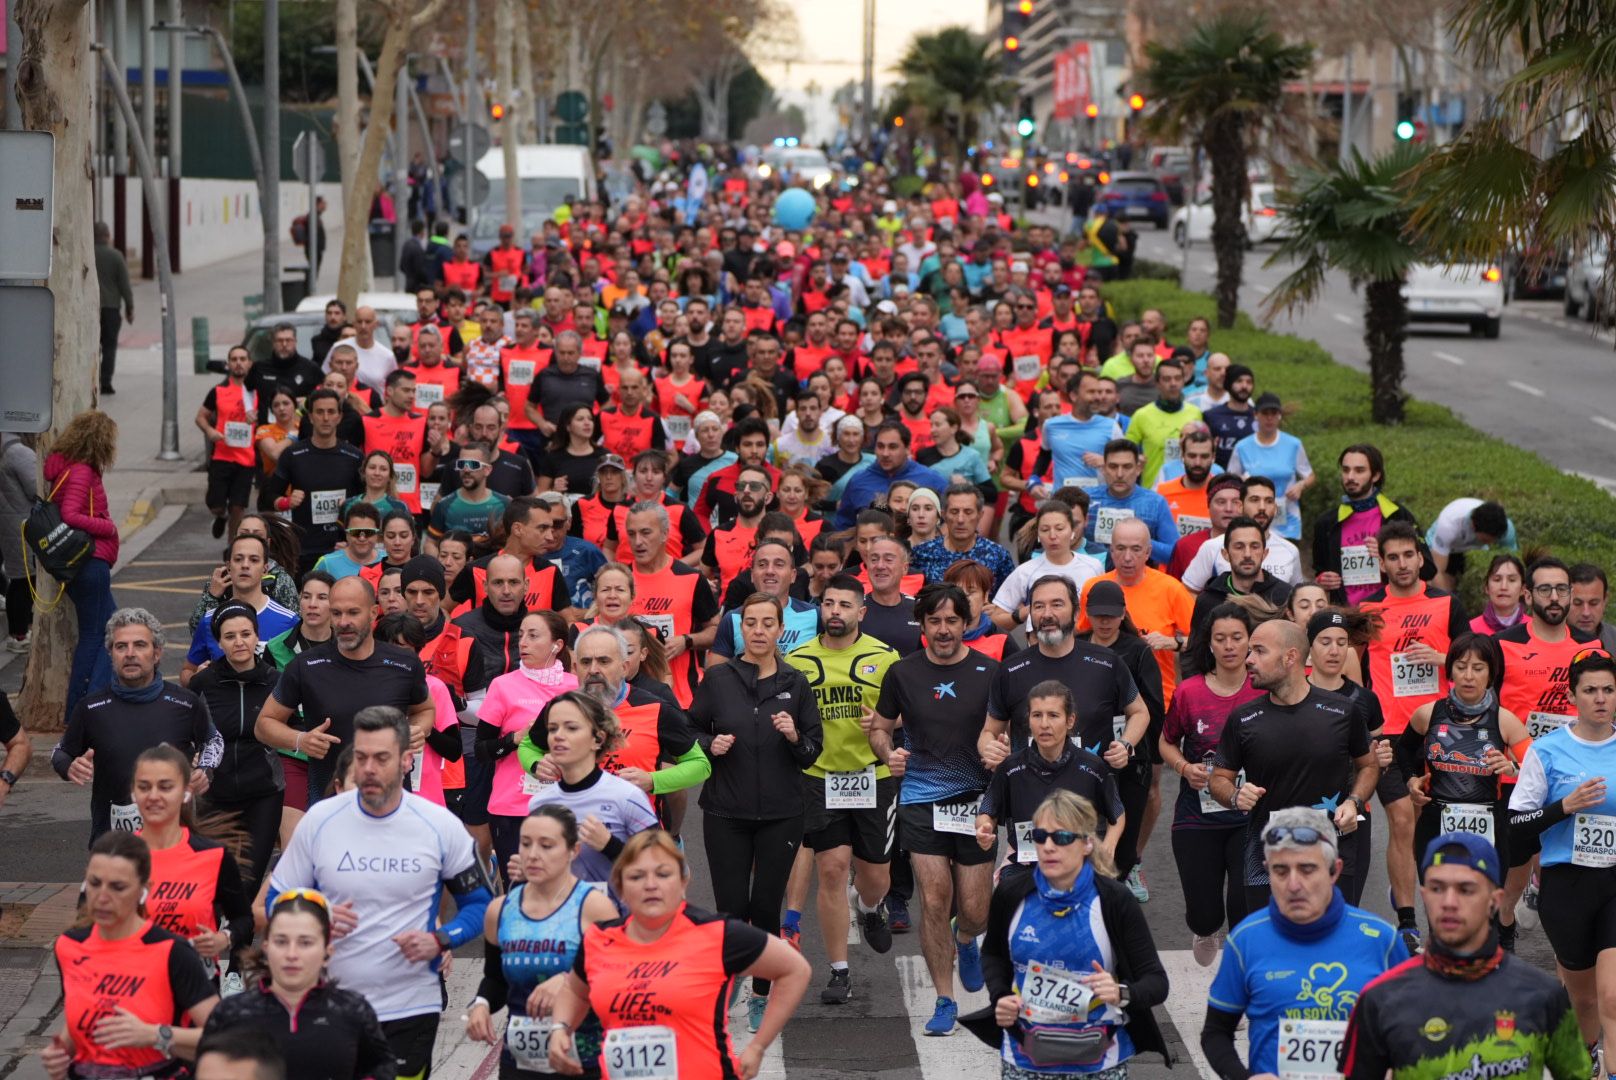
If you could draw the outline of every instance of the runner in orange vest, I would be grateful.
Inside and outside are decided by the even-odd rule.
[[[439,334],[428,333],[416,339],[417,364],[409,369],[414,372],[416,379],[415,405],[423,410],[432,405],[444,401],[459,389],[462,373],[460,366],[446,362],[442,338]]]
[[[386,380],[386,395],[379,415],[364,417],[365,453],[380,451],[388,454],[392,461],[398,496],[415,515],[420,513],[420,483],[422,476],[435,475],[439,454],[449,455],[448,438],[442,438],[438,447],[429,446],[425,414],[415,411],[416,377],[413,369],[402,368],[390,373]]]
[[[711,589],[700,571],[670,557],[666,550],[669,516],[661,507],[628,513],[625,538],[633,557],[635,599],[631,613],[656,631],[669,662],[675,697],[686,709],[693,699],[697,678],[696,651],[710,647],[716,635],[719,607]]]
[[[483,268],[480,264],[472,260],[469,237],[463,233],[453,241],[451,259],[441,265],[440,274],[443,283],[447,286],[461,289],[469,295],[474,295],[478,292],[482,279]]]
[[[487,271],[490,284],[490,296],[497,303],[507,306],[511,303],[516,288],[523,283],[523,267],[526,255],[514,242],[515,228],[507,222],[499,227],[499,244],[489,251],[483,260]]]
[[[602,446],[628,461],[649,449],[663,450],[667,449],[667,436],[659,417],[648,408],[646,401],[649,390],[645,375],[636,368],[623,371],[619,378],[620,405],[602,411],[599,418],[602,430]]]
[[[227,379],[210,390],[194,419],[210,447],[206,504],[214,516],[213,537],[223,537],[228,526],[230,536],[234,536],[247,504],[256,470],[257,456],[253,438],[254,421],[258,411],[258,391],[252,384],[253,363],[246,347],[237,345],[230,349],[226,361]]]
[[[1011,302],[1015,318],[1014,326],[999,333],[999,340],[1009,354],[1010,360],[1006,374],[1012,381],[1011,386],[1027,401],[1037,387],[1039,378],[1047,367],[1053,351],[1053,341],[1051,331],[1037,327],[1038,307],[1036,296],[1030,289],[1019,289],[1012,293]]]
[[[528,408],[532,388],[539,371],[548,364],[551,351],[538,343],[537,314],[529,309],[516,312],[513,317],[513,337],[500,348],[502,385],[510,410],[507,429],[525,449],[542,446],[538,426]]]
[[[632,463],[632,486],[625,501],[613,508],[607,527],[605,543],[600,545],[608,558],[619,559],[618,550],[625,532],[629,508],[637,503],[650,502],[663,505],[669,514],[670,526],[667,541],[667,551],[670,556],[694,565],[706,538],[706,531],[696,514],[686,504],[667,496],[669,473],[667,453],[656,450],[646,450],[635,456]]]
[[[714,529],[708,536],[700,561],[703,568],[719,579],[719,595],[722,596],[736,576],[748,566],[759,523],[767,510],[771,495],[771,477],[761,466],[744,468],[737,474],[735,485],[737,516],[729,526]]]

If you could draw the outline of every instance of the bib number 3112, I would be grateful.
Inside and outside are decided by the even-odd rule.
[[[676,1080],[678,1069],[675,1032],[666,1026],[643,1026],[615,1029],[608,1033],[604,1046],[606,1073],[610,1080]]]

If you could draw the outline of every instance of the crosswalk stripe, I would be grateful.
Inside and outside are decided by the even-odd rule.
[[[933,1015],[937,993],[923,957],[917,954],[895,957],[922,1077],[987,1076],[998,1070],[997,1053],[963,1028],[958,1028],[951,1037],[930,1037],[923,1032],[923,1025]],[[989,1004],[985,990],[969,993],[956,986],[955,997],[962,1015]]]
[[[1200,1046],[1200,1033],[1204,1025],[1206,1005],[1210,989],[1218,964],[1202,968],[1189,950],[1160,951],[1160,958],[1168,977],[1170,990],[1164,1008],[1179,1034],[1199,1076],[1208,1077],[1215,1075]],[[1248,1043],[1246,1026],[1243,1022],[1236,1034],[1236,1045],[1242,1061],[1248,1059]]]

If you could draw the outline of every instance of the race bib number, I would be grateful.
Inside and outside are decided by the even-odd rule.
[[[1032,838],[1031,833],[1034,826],[1032,821],[1014,823],[1014,834],[1018,861],[1025,856],[1030,856],[1035,859],[1035,844]]]
[[[1164,447],[1164,462],[1177,462],[1182,460],[1182,447],[1181,438],[1173,437],[1166,440]]]
[[[664,430],[671,441],[681,442],[690,436],[692,428],[692,417],[676,415],[664,417]]]
[[[521,780],[521,793],[525,796],[534,796],[540,794],[550,786],[552,782],[542,780],[530,773],[523,773]]]
[[[1381,577],[1381,570],[1378,558],[1370,555],[1366,546],[1362,545],[1342,547],[1341,556],[1341,578],[1344,586],[1365,586],[1378,585]]]
[[[1199,798],[1199,805],[1201,813],[1210,815],[1220,813],[1235,812],[1213,799],[1209,785],[1197,793]],[[1237,792],[1245,782],[1245,773],[1242,769],[1236,776],[1234,787]]]
[[[408,790],[415,792],[420,792],[424,769],[425,751],[418,751],[413,754],[413,761],[408,780]]]
[[[340,510],[347,493],[342,490],[312,491],[308,497],[312,523],[316,525],[336,524],[339,520]]]
[[[1303,1080],[1307,1078],[1340,1075],[1339,1061],[1347,1025],[1346,1020],[1302,1019],[1281,1019],[1278,1054],[1278,1073],[1282,1080]]]
[[[1136,517],[1135,513],[1130,509],[1122,507],[1101,507],[1095,513],[1095,539],[1098,543],[1107,544],[1111,542],[1115,527],[1118,523]]]
[[[1061,487],[1076,487],[1086,491],[1095,491],[1103,484],[1099,477],[1089,476],[1067,476],[1062,483]]]
[[[227,447],[235,449],[243,449],[251,447],[252,425],[246,422],[228,421],[224,424],[224,442]]]
[[[1121,741],[1126,725],[1127,718],[1125,714],[1115,714],[1112,718],[1112,723],[1113,741]]]
[[[497,280],[497,284],[501,293],[512,293],[517,286],[518,280],[515,275],[505,274],[499,276]]]
[[[1481,836],[1490,843],[1494,842],[1494,818],[1492,805],[1480,803],[1444,803],[1440,811],[1440,829],[1442,833],[1465,832]]]
[[[828,772],[825,776],[825,809],[875,809],[877,805],[875,765],[871,764],[862,770],[854,772]]]
[[[445,398],[444,386],[438,383],[418,382],[416,393],[416,404],[423,407],[442,402]]]
[[[1395,697],[1434,695],[1439,692],[1438,672],[1435,662],[1416,661],[1406,653],[1395,653],[1390,656],[1393,681],[1393,692]]]
[[[598,372],[602,370],[603,364],[601,357],[588,355],[584,355],[580,357],[580,367],[590,369]]]
[[[1616,865],[1616,816],[1595,814],[1577,813],[1573,820],[1572,865],[1594,868],[1608,868]]]
[[[979,801],[974,799],[933,804],[933,828],[936,832],[975,837],[975,819],[978,809]]]
[[[511,360],[509,365],[506,377],[508,384],[516,386],[528,386],[532,384],[536,367],[536,361],[530,360]]]
[[[1210,517],[1199,517],[1186,514],[1178,516],[1176,523],[1178,536],[1182,538],[1203,530],[1210,530],[1211,522]]]
[[[642,614],[635,616],[639,621],[653,629],[661,642],[665,644],[672,639],[675,633],[673,614],[661,613],[659,614]]]
[[[518,1069],[549,1074],[553,1072],[548,1059],[548,1043],[553,1021],[549,1018],[537,1018],[524,1015],[513,1015],[508,1022],[505,1033],[506,1048],[515,1060]]]
[[[1042,362],[1040,357],[1035,354],[1016,356],[1012,361],[1014,375],[1017,381],[1027,382],[1036,380],[1042,371]]]
[[[1029,961],[1020,991],[1022,1017],[1036,1023],[1071,1023],[1086,1020],[1092,1004],[1093,994],[1075,972],[1049,967],[1038,961]]]
[[[400,493],[410,493],[416,490],[418,477],[416,465],[410,463],[394,463],[393,470],[397,488]]]
[[[658,1025],[614,1029],[606,1034],[603,1057],[608,1080],[676,1080],[678,1070],[676,1036],[671,1028]]]
[[[437,482],[423,482],[420,486],[420,500],[423,511],[430,511],[437,500],[441,485]]]
[[[134,803],[128,804],[114,804],[110,805],[111,821],[111,827],[114,831],[133,832],[139,832],[143,825],[142,815]]]
[[[1537,711],[1530,711],[1527,718],[1527,730],[1529,737],[1535,741],[1547,734],[1574,721],[1575,716]]]

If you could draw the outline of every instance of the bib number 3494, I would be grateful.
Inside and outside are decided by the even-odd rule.
[[[605,1071],[610,1080],[676,1080],[678,1069],[675,1032],[666,1026],[643,1026],[615,1029],[608,1033],[604,1046]]]

